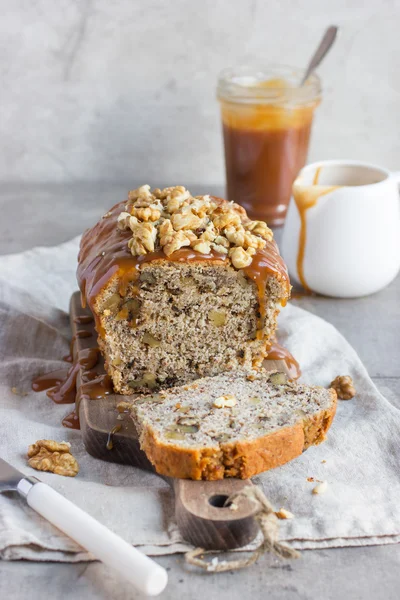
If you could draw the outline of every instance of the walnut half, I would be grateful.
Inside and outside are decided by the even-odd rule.
[[[66,442],[57,442],[53,440],[39,440],[28,447],[28,464],[34,469],[42,471],[48,471],[60,475],[74,477],[79,471],[79,466],[76,460],[72,455],[70,451],[70,444]]]
[[[354,386],[352,378],[349,376],[337,376],[331,383],[329,387],[335,390],[339,399],[344,400],[349,400],[353,398],[356,394],[356,390]]]

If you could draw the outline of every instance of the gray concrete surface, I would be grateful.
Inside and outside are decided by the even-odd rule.
[[[211,600],[242,600],[251,599],[292,600],[397,600],[400,596],[400,545],[383,546],[306,551],[300,560],[289,564],[283,563],[269,556],[250,568],[241,572],[212,575],[206,574],[185,566],[181,555],[156,558],[169,571],[170,583],[160,599],[198,600],[204,598]],[[47,185],[0,185],[0,254],[25,250],[35,245],[51,245],[67,240],[95,221],[109,206],[123,198],[129,185],[80,185],[67,186]],[[322,297],[300,298],[298,304],[331,322],[346,336],[360,355],[376,384],[389,401],[400,408],[400,276],[387,288],[376,295],[354,300],[336,300]],[[12,563],[0,562],[0,598],[39,600],[49,599],[78,600],[122,600],[141,597],[129,585],[101,564]],[[191,191],[198,193],[205,190],[195,185]],[[220,188],[206,189],[217,194]]]
[[[215,96],[217,74],[223,68],[238,64],[260,62],[305,66],[325,27],[333,23],[340,27],[340,38],[319,71],[323,80],[324,94],[313,132],[310,161],[331,158],[350,158],[378,163],[393,169],[399,169],[400,140],[397,129],[400,87],[400,38],[398,34],[400,0],[281,0],[277,1],[243,0],[104,0],[0,0],[0,76],[2,115],[0,126],[0,181],[26,181],[123,180],[138,173],[147,178],[155,173],[163,180],[175,181],[185,176],[188,182],[223,183],[223,164],[218,105]]]

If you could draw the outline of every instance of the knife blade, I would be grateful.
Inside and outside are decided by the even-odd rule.
[[[9,491],[18,491],[23,497],[27,494],[22,490],[28,490],[33,485],[39,481],[36,477],[27,477],[11,465],[1,458],[0,459],[0,492]],[[19,488],[19,484],[25,479],[25,486],[23,482]]]
[[[168,577],[166,570],[118,536],[52,488],[35,477],[26,476],[4,460],[0,458],[0,492],[9,491],[17,491],[26,501],[30,507],[92,554],[96,558],[117,570],[123,577],[127,579],[139,590],[149,596],[155,596],[162,592],[167,585]]]

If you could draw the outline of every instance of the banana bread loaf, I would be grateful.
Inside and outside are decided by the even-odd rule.
[[[160,475],[199,480],[214,480],[229,477],[249,478],[259,473],[281,465],[298,456],[311,445],[322,442],[335,414],[336,406],[336,394],[334,390],[288,382],[285,373],[267,373],[264,369],[250,372],[242,369],[235,372],[227,372],[218,376],[200,379],[193,383],[139,399],[133,404],[132,415],[139,433],[141,447]]]
[[[78,277],[83,303],[87,303],[94,314],[100,347],[116,391],[125,394],[169,387],[242,366],[251,368],[262,363],[275,330],[277,314],[289,297],[290,287],[287,271],[270,231],[265,223],[248,219],[244,209],[233,203],[211,196],[192,197],[186,189],[180,186],[153,191],[146,185],[129,193],[128,200],[116,205],[92,228],[83,235],[78,262]]]

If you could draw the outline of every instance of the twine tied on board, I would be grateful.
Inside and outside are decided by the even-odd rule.
[[[245,568],[253,564],[266,552],[270,552],[281,558],[290,559],[299,558],[301,554],[283,542],[278,541],[279,525],[279,520],[272,506],[260,488],[256,486],[248,486],[228,497],[224,504],[224,508],[243,498],[247,498],[259,506],[254,517],[258,523],[263,536],[263,540],[257,549],[247,558],[243,558],[230,561],[220,561],[215,556],[210,562],[201,557],[207,554],[218,554],[220,551],[207,551],[202,548],[196,548],[190,551],[185,554],[185,561],[189,564],[199,567],[206,571],[215,573]]]

